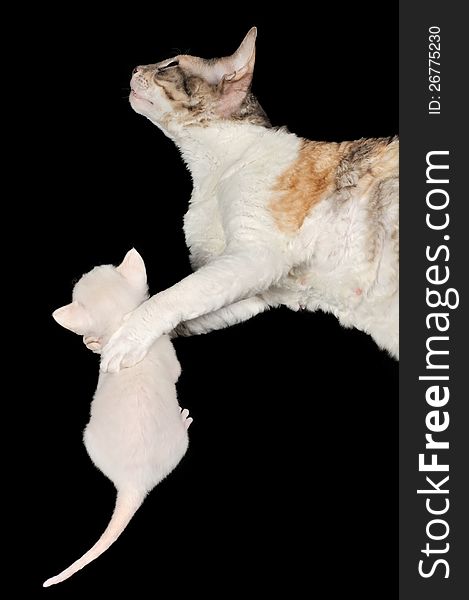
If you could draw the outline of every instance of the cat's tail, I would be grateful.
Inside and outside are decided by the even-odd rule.
[[[106,529],[94,546],[79,559],[58,575],[47,580],[43,583],[43,587],[47,587],[61,582],[65,580],[94,560],[103,553],[114,543],[124,530],[142,503],[146,494],[139,493],[134,491],[128,492],[121,491],[117,493],[116,503],[114,511],[110,521]]]

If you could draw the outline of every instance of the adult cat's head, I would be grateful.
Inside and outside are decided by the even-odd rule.
[[[84,336],[87,347],[98,352],[122,323],[124,316],[139,306],[148,297],[146,270],[142,257],[135,249],[131,249],[126,255],[122,263],[118,266],[106,265],[98,266],[82,276],[73,289],[72,302],[54,311],[53,318],[62,326],[80,335]]]
[[[257,32],[256,28],[252,28],[247,34],[237,51],[230,56],[217,59],[207,59],[186,55],[178,55],[155,64],[136,67],[133,72],[131,83],[130,104],[135,111],[145,116],[164,130],[172,126],[206,125],[222,120],[240,120],[261,125],[269,126],[269,121],[257,100],[250,91],[255,61],[255,43]]]

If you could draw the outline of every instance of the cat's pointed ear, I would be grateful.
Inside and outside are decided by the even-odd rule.
[[[219,83],[220,95],[220,100],[216,111],[223,117],[229,117],[240,108],[243,101],[251,86],[254,69],[256,49],[255,44],[257,33],[257,28],[253,27],[249,31],[235,53],[229,57],[220,60],[216,68],[221,75],[221,79]]]
[[[246,35],[239,47],[231,56],[225,59],[227,68],[231,68],[232,72],[225,75],[226,79],[228,75],[231,79],[231,80],[243,78],[248,71],[251,73],[251,79],[254,68],[255,58],[255,46],[257,34],[257,27],[252,27]]]
[[[69,330],[80,335],[84,335],[86,333],[89,326],[89,317],[85,309],[77,301],[73,301],[72,303],[59,308],[53,312],[52,316],[60,325]]]
[[[125,277],[132,286],[139,289],[146,287],[147,281],[146,271],[144,262],[140,254],[133,248],[128,251],[121,264],[115,269],[124,277]]]

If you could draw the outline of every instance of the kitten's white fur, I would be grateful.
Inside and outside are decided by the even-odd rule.
[[[370,231],[370,191],[353,184],[360,180],[360,173],[349,172],[351,195],[346,201],[337,193],[314,207],[294,236],[280,231],[269,208],[276,182],[298,159],[302,140],[292,133],[228,119],[211,120],[204,127],[184,119],[159,86],[137,71],[132,78],[130,102],[135,111],[145,116],[175,142],[192,174],[194,185],[189,209],[185,217],[184,229],[195,272],[170,288],[157,294],[137,309],[103,349],[102,369],[112,372],[130,366],[141,360],[154,340],[181,324],[191,333],[201,333],[245,320],[270,307],[285,305],[292,309],[323,310],[335,314],[344,326],[355,327],[370,334],[378,345],[398,358],[398,257],[392,233],[398,224],[398,194],[396,172],[383,192],[384,215],[379,224],[379,234]],[[244,41],[243,54],[249,55],[246,44],[250,45],[252,69],[256,34],[253,28]],[[372,237],[377,249],[373,261],[366,255]],[[388,146],[397,167],[397,141]],[[220,67],[233,64],[233,60],[223,59]]]
[[[109,525],[99,540],[87,553],[58,575],[42,584],[47,587],[65,580],[103,553],[120,535],[150,490],[174,469],[185,453],[188,445],[187,429],[191,422],[187,410],[181,411],[178,404],[175,384],[180,374],[180,365],[168,336],[162,336],[153,344],[144,360],[134,367],[115,374],[101,373],[91,408],[91,417],[84,433],[84,442],[89,455],[96,466],[115,484],[117,491],[116,506]],[[74,288],[72,303],[55,311],[53,317],[64,327],[86,337],[96,352],[107,341],[127,313],[135,309],[147,296],[146,274],[143,260],[135,250],[131,250],[118,268],[108,265],[97,267],[83,276]]]

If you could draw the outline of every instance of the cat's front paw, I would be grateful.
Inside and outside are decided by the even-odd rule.
[[[114,334],[104,348],[102,352],[102,356],[100,368],[102,372],[116,373],[122,368],[132,367],[143,359],[147,354],[150,344],[131,333],[126,333],[125,325]]]

